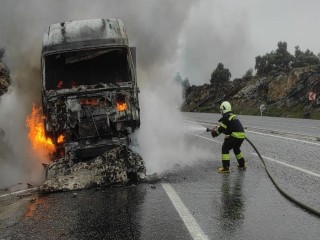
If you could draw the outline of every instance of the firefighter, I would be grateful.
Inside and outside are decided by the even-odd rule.
[[[223,117],[219,120],[220,124],[219,126],[212,129],[211,133],[213,137],[216,137],[222,133],[226,134],[224,142],[222,146],[222,166],[218,170],[219,173],[229,173],[230,161],[230,157],[229,152],[232,148],[238,162],[238,169],[242,170],[246,169],[246,165],[240,148],[245,138],[245,134],[244,129],[241,123],[234,113],[232,113],[231,105],[228,101],[224,101],[220,106],[220,110]]]

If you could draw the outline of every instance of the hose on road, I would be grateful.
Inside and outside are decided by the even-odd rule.
[[[287,193],[279,186],[270,173],[264,160],[259,152],[252,142],[246,137],[247,142],[250,144],[258,155],[264,166],[267,174],[270,179],[279,192],[285,197],[300,207],[320,217],[320,211],[305,204],[301,202],[295,198],[291,196]]]

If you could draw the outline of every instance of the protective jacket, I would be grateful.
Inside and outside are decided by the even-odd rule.
[[[245,137],[245,134],[244,129],[241,123],[237,117],[236,116],[236,115],[231,112],[228,112],[223,115],[223,117],[219,120],[220,124],[219,126],[215,131],[217,135],[223,133],[227,136],[231,136],[235,138],[242,139],[246,138]]]

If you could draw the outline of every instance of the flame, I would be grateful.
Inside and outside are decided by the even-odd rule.
[[[59,144],[64,142],[64,135],[60,135],[57,140],[57,144],[58,142]]]
[[[38,108],[34,105],[33,105],[31,114],[27,116],[26,121],[26,125],[29,129],[29,132],[28,137],[32,144],[33,149],[37,152],[42,153],[44,152],[48,154],[53,153],[56,151],[55,144],[54,146],[53,141],[45,136],[44,124],[44,120],[45,118],[42,113],[42,108],[40,107]]]
[[[125,103],[117,102],[117,110],[119,111],[123,111],[127,110],[127,104],[124,102]]]

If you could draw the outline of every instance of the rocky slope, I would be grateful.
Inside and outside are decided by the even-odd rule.
[[[217,83],[213,85],[206,84],[201,86],[191,86],[186,91],[185,100],[181,110],[186,111],[209,112],[219,112],[219,106],[222,101],[227,100],[233,103],[234,111],[239,114],[249,114],[256,115],[260,114],[260,106],[264,105],[266,108],[263,114],[271,116],[300,117],[309,117],[310,112],[312,118],[320,119],[320,66],[317,65],[304,68],[298,68],[288,72],[279,73],[272,76],[257,77],[238,79],[225,83]],[[308,98],[308,93],[311,91],[318,93],[316,101],[311,102]]]

